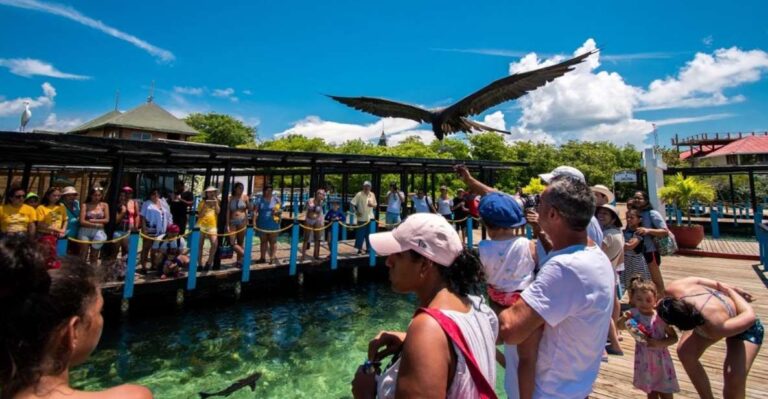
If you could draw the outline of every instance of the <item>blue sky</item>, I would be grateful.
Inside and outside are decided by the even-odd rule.
[[[472,4],[457,1],[319,2],[230,1],[225,3],[153,1],[110,2],[76,1],[0,0],[0,130],[16,130],[23,99],[32,102],[32,128],[67,129],[113,108],[115,91],[120,90],[120,109],[131,109],[146,100],[151,82],[155,80],[155,102],[178,115],[201,111],[228,113],[258,127],[261,139],[287,133],[300,133],[336,141],[356,137],[375,138],[383,129],[397,139],[413,134],[429,139],[429,128],[401,120],[384,120],[351,110],[322,96],[326,94],[378,96],[430,107],[446,105],[513,71],[529,69],[596,46],[602,52],[569,76],[522,99],[500,105],[476,119],[514,132],[512,138],[554,141],[607,139],[617,142],[650,143],[651,123],[656,122],[662,145],[674,134],[688,135],[702,132],[768,130],[768,48],[767,1],[744,1],[738,6],[720,2],[591,2],[479,2]]]

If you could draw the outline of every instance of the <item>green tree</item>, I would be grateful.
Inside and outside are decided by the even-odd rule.
[[[498,161],[505,160],[507,147],[505,140],[500,134],[491,132],[483,132],[485,133],[472,134],[468,135],[469,141],[471,148],[471,155],[472,159]]]
[[[470,152],[471,150],[469,144],[465,141],[453,138],[446,138],[441,142],[437,140],[432,141],[429,145],[430,148],[433,152],[437,153],[440,158],[463,160],[470,159]]]
[[[309,138],[305,136],[291,134],[275,139],[263,142],[258,148],[263,150],[284,151],[315,152],[333,152],[334,147],[328,144],[321,138]]]
[[[255,142],[255,138],[257,133],[255,128],[247,125],[240,121],[228,115],[211,112],[206,114],[198,113],[191,114],[184,119],[187,124],[201,133],[192,137],[191,141],[203,143],[226,145],[232,147],[251,144]]]

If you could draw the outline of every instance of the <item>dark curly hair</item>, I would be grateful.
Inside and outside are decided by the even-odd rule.
[[[669,297],[664,297],[659,303],[656,308],[658,316],[665,322],[678,328],[683,331],[691,330],[705,323],[705,319],[695,306],[680,299]]]
[[[91,266],[75,258],[64,258],[60,269],[46,271],[45,249],[35,242],[17,237],[0,238],[0,398],[11,398],[20,390],[36,384],[43,375],[58,374],[65,370],[71,353],[68,347],[50,348],[51,341],[73,316],[84,317],[88,305],[98,296],[98,275]]]
[[[465,249],[461,253],[454,261],[452,265],[446,267],[435,264],[440,275],[446,282],[450,291],[461,296],[466,296],[469,294],[473,294],[477,295],[481,293],[485,282],[485,275],[480,261],[476,254]],[[410,255],[414,261],[424,257],[414,250],[409,250]]]

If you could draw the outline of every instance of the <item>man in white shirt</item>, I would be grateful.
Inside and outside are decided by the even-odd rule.
[[[500,336],[506,344],[519,344],[544,324],[544,331],[538,353],[534,398],[584,398],[589,395],[599,370],[613,304],[614,279],[610,262],[598,246],[588,241],[587,228],[595,210],[595,199],[585,182],[572,176],[560,176],[549,179],[549,185],[542,194],[538,208],[538,222],[551,244],[551,251],[533,283],[522,292],[521,299],[500,313]]]
[[[398,189],[397,184],[392,183],[390,186],[390,190],[387,195],[386,224],[391,225],[399,224],[401,221],[401,215],[402,205],[405,201],[405,196],[403,192]]]

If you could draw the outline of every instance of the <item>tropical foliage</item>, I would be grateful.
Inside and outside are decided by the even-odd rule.
[[[688,227],[691,227],[690,210],[694,201],[702,203],[709,203],[715,198],[715,190],[709,185],[700,181],[693,177],[684,177],[680,172],[670,180],[666,186],[660,189],[660,198],[666,202],[674,205],[686,215]]]
[[[244,145],[254,145],[256,136],[256,129],[231,116],[212,112],[207,114],[195,113],[191,114],[184,119],[187,124],[200,132],[199,135],[193,136],[191,140],[195,142],[225,145],[233,147]]]

